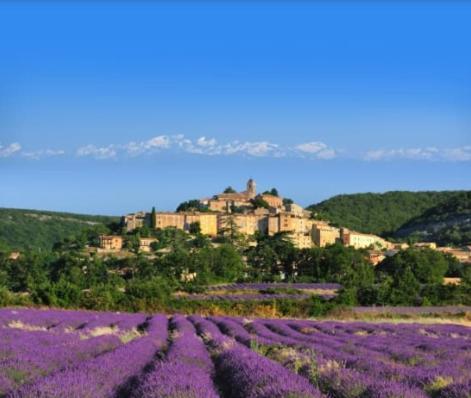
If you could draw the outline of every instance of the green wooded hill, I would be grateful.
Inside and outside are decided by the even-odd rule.
[[[85,231],[91,229],[99,229],[106,231],[105,225],[114,222],[119,221],[119,217],[86,215],[69,213],[31,210],[0,208],[0,250],[2,246],[13,250],[38,249],[51,249],[56,242],[59,242],[66,238],[78,237]]]
[[[430,220],[431,225],[435,225],[435,219],[448,219],[448,224],[442,223],[441,227],[453,228],[455,216],[461,217],[463,212],[470,210],[469,197],[470,192],[462,191],[427,191],[419,192],[397,191],[382,193],[366,193],[335,196],[325,201],[309,206],[308,209],[312,210],[318,218],[328,220],[334,224],[347,227],[361,232],[377,234],[386,237],[399,237],[404,238],[411,235],[432,240],[441,234],[438,223],[434,234],[426,234],[416,233]],[[466,238],[455,235],[455,242],[465,243]]]
[[[419,216],[414,218],[403,225],[395,232],[395,236],[401,237],[410,236],[418,240],[424,240],[435,241],[441,244],[445,244],[449,243],[456,244],[463,244],[471,242],[471,191],[466,192],[462,192],[443,202],[427,210]]]

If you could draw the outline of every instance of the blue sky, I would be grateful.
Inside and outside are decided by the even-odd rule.
[[[205,2],[114,1],[50,2],[4,1],[0,3],[0,206],[108,214],[121,214],[151,207],[170,210],[183,200],[202,197],[219,192],[229,184],[241,190],[249,177],[255,178],[261,190],[275,186],[280,192],[306,206],[340,193],[422,190],[471,189],[471,3],[462,1],[328,2],[317,1]]]

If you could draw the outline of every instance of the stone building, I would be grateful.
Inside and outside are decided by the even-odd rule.
[[[249,179],[246,186],[246,190],[241,192],[237,192],[221,193],[216,195],[210,199],[205,199],[201,201],[204,205],[205,203],[211,211],[222,212],[230,212],[233,207],[243,207],[250,206],[250,200],[256,197],[256,184],[253,179]]]
[[[260,198],[266,202],[267,202],[270,207],[276,209],[282,209],[283,207],[283,199],[277,196],[269,194],[264,194],[260,195]]]
[[[184,231],[190,231],[191,224],[199,223],[201,233],[210,236],[216,236],[218,233],[218,218],[217,214],[213,213],[185,213],[185,222]]]
[[[115,235],[100,235],[99,238],[99,243],[100,249],[108,251],[119,251],[122,249],[123,245],[123,237]]]
[[[417,242],[412,245],[416,248],[426,248],[434,250],[437,249],[437,244],[434,242]]]
[[[160,229],[168,228],[170,227],[183,230],[185,229],[185,213],[179,212],[180,213],[170,212],[155,212],[155,218],[154,222],[155,228]]]
[[[345,246],[350,246],[356,249],[367,248],[371,247],[375,249],[389,249],[393,247],[391,243],[378,236],[370,234],[366,234],[352,231],[346,228],[340,228],[340,239]]]
[[[217,214],[213,213],[187,212],[181,212],[177,213],[169,212],[157,212],[155,215],[155,219],[154,224],[156,228],[161,229],[171,227],[189,232],[192,224],[199,222],[201,233],[210,236],[215,236],[218,232],[218,221]]]
[[[320,247],[324,247],[335,243],[340,239],[340,233],[339,229],[331,226],[326,223],[318,222],[313,224],[312,234],[313,240],[316,246]]]
[[[150,226],[150,214],[143,211],[129,214],[122,217],[121,222],[127,232],[131,232],[137,228],[140,228],[144,226]]]
[[[157,239],[155,238],[140,238],[139,241],[139,251],[144,252],[151,252],[151,244],[157,241]]]
[[[263,223],[259,222],[267,216],[258,216],[254,214],[222,214],[218,216],[218,231],[222,231],[228,228],[230,222],[234,222],[239,233],[246,235],[252,235],[259,231],[263,228]]]

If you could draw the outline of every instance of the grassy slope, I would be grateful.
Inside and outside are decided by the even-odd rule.
[[[372,233],[384,236],[392,236],[402,226],[413,219],[422,215],[428,210],[453,198],[463,191],[429,191],[419,192],[393,191],[381,194],[370,193],[339,195],[315,205],[308,206],[320,217],[340,225],[362,232]]]
[[[92,228],[103,226],[109,222],[118,221],[119,217],[98,216],[56,212],[0,208],[0,246],[6,244],[10,249],[21,250],[32,248],[50,249],[55,243],[69,237],[78,236],[83,231]]]

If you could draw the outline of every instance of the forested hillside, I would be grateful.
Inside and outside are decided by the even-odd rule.
[[[428,217],[432,216],[436,210],[431,210],[440,205],[446,206],[448,201],[463,193],[463,191],[426,191],[420,192],[392,191],[381,194],[375,193],[367,193],[344,195],[338,195],[320,203],[307,207],[320,218],[328,220],[335,224],[343,226],[362,232],[377,234],[385,237],[392,236],[405,224],[416,218],[423,216]]]
[[[402,226],[395,234],[397,237],[412,236],[419,240],[426,240],[435,241],[441,244],[445,244],[450,243],[459,245],[471,242],[471,191],[466,192],[462,192],[442,203],[427,210],[421,215],[411,220]]]
[[[5,246],[14,250],[21,250],[33,248],[50,249],[57,242],[61,241],[66,238],[77,237],[85,230],[97,228],[106,232],[105,224],[118,221],[118,217],[84,215],[78,214],[56,212],[0,208],[0,248]]]

